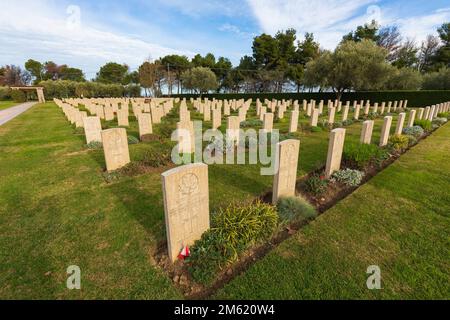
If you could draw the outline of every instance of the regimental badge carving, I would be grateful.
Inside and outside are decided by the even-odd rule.
[[[198,177],[194,174],[192,173],[188,173],[181,178],[181,181],[179,187],[180,192],[184,195],[190,195],[198,191],[199,187],[199,181]]]

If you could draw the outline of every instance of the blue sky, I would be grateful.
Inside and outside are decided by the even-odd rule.
[[[134,70],[146,59],[154,59],[170,53],[184,54],[190,57],[197,53],[205,54],[209,52],[230,58],[235,65],[241,56],[251,53],[252,37],[263,32],[273,34],[282,29],[295,28],[300,36],[306,32],[313,32],[323,48],[333,49],[343,36],[358,25],[375,19],[383,25],[398,25],[405,38],[414,39],[418,44],[429,34],[435,34],[436,27],[446,21],[450,21],[450,2],[442,0],[246,0],[133,0],[125,1],[103,0],[92,1],[86,0],[26,0],[18,1],[0,0],[2,9],[0,13],[0,65],[9,64],[21,65],[30,58],[42,61],[50,60],[82,68],[88,78],[93,78],[100,65],[110,61],[126,63]]]

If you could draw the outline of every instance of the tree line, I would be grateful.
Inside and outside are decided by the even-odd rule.
[[[101,67],[92,81],[107,85],[140,86],[146,95],[159,96],[165,91],[170,94],[219,92],[226,93],[333,91],[339,96],[345,91],[383,90],[450,89],[450,23],[445,23],[437,29],[437,34],[428,36],[419,46],[411,39],[404,39],[396,26],[380,27],[375,20],[345,35],[334,51],[323,50],[312,33],[306,33],[300,40],[295,29],[280,31],[273,36],[264,33],[254,38],[252,46],[252,55],[243,56],[235,67],[227,57],[216,57],[211,52],[204,56],[197,54],[191,59],[182,55],[168,55],[154,61],[145,61],[138,69],[133,71],[125,64],[110,62]],[[87,82],[82,70],[64,65],[59,65],[52,61],[43,63],[30,59],[25,64],[25,69],[15,66],[5,66],[0,69],[0,85],[37,84],[46,81],[67,80],[77,82]]]

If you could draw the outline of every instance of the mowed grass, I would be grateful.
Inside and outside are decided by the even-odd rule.
[[[12,107],[16,105],[18,105],[18,103],[13,101],[0,101],[0,111]]]
[[[164,272],[155,267],[152,257],[157,241],[162,237],[164,228],[159,179],[157,175],[124,180],[108,186],[102,177],[103,165],[99,163],[98,154],[83,149],[84,136],[76,136],[59,109],[52,103],[37,106],[0,128],[0,248],[0,298],[5,299],[162,299],[181,298],[181,294],[174,289]],[[71,264],[81,267],[82,291],[66,289],[66,270]]]
[[[0,127],[0,277],[0,298],[9,299],[176,299],[182,297],[164,271],[158,268],[152,258],[160,244],[165,242],[164,214],[160,175],[166,168],[157,169],[149,173],[132,177],[122,177],[113,183],[107,184],[102,176],[105,166],[103,150],[86,150],[84,135],[76,132],[53,102],[35,106],[22,115]],[[271,189],[273,176],[260,176],[260,165],[213,165],[209,167],[210,205],[212,211],[233,201],[256,197]],[[301,176],[325,164],[329,132],[300,133],[301,146],[298,175]],[[72,265],[80,266],[82,274],[82,291],[71,291],[66,288],[66,268]],[[131,160],[138,160],[146,150],[158,147],[158,142],[130,145]],[[359,139],[361,123],[348,127],[347,141]],[[138,136],[137,122],[131,117],[128,135]],[[289,122],[287,113],[287,117],[274,126],[286,133]],[[154,127],[156,133],[175,119],[164,119],[163,123]],[[113,121],[107,125],[113,127],[118,125]],[[193,119],[202,117],[193,112]]]
[[[450,295],[450,162],[448,158],[450,147],[450,124],[447,124],[400,158],[398,161],[291,238],[254,265],[247,271],[218,292],[215,298],[224,299],[448,299]],[[368,290],[366,283],[368,276],[365,271],[371,264],[381,267],[382,290]]]

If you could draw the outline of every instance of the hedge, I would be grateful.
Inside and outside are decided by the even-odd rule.
[[[422,107],[434,104],[450,101],[450,90],[445,90],[441,91],[435,90],[428,90],[426,91],[400,91],[358,92],[349,92],[343,93],[341,100],[344,101],[352,101],[369,100],[374,103],[381,103],[385,101],[408,100],[408,107]],[[284,99],[288,100],[292,99],[301,101],[304,99],[308,100],[313,99],[318,101],[322,100],[327,101],[336,99],[336,93],[330,92],[326,92],[322,93],[261,93],[239,94],[206,94],[201,96],[204,98],[215,99],[249,99],[251,98],[255,100],[258,98],[263,101],[265,99],[276,99],[280,100]],[[200,95],[190,94],[184,94],[182,95],[173,95],[173,97],[188,98],[196,98]]]
[[[141,88],[137,85],[129,85],[125,86],[118,84],[106,84],[95,82],[78,82],[63,80],[53,81],[49,80],[40,82],[39,85],[44,87],[44,92],[46,99],[61,98],[83,97],[88,98],[120,97],[139,97],[141,94]]]

